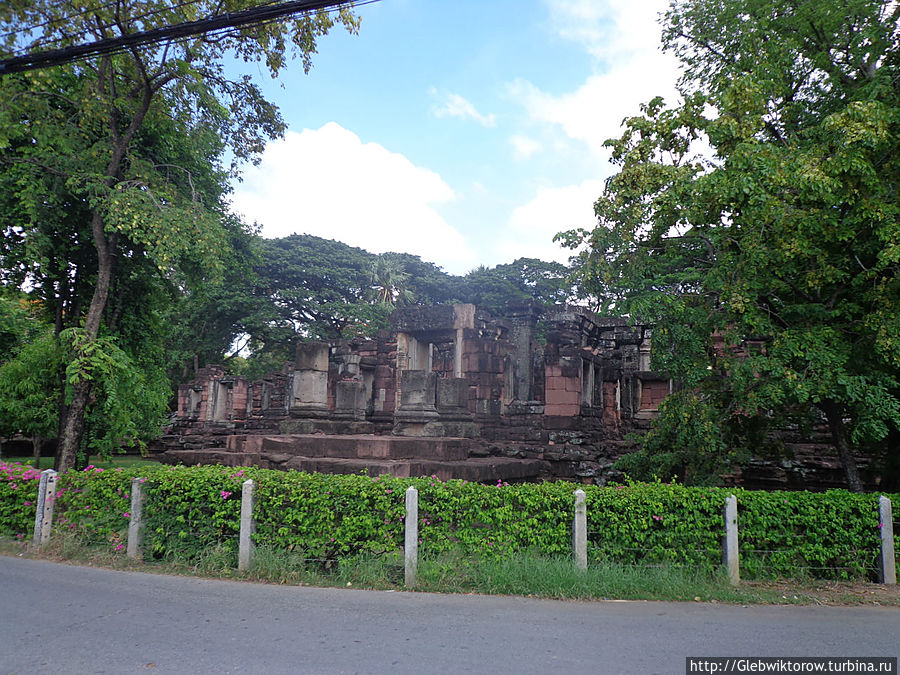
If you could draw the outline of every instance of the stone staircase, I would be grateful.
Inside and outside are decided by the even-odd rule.
[[[163,461],[171,463],[196,464],[220,463],[227,466],[258,466],[264,468],[338,474],[365,473],[371,476],[387,474],[398,477],[435,476],[441,480],[462,479],[474,482],[519,481],[534,479],[549,474],[550,465],[545,460],[478,456],[477,441],[464,438],[357,435],[292,434],[288,435],[233,435],[226,438],[226,447],[189,450],[168,450],[157,457]]]

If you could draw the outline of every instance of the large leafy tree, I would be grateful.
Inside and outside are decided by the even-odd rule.
[[[295,339],[332,339],[374,334],[380,328],[387,327],[387,318],[392,308],[389,304],[377,302],[372,273],[378,257],[366,251],[337,241],[304,234],[269,240],[262,240],[256,270],[258,278],[258,293],[275,305],[277,320],[262,337],[269,348],[279,343],[286,345]]]
[[[335,13],[321,12],[296,18],[132,48],[59,69],[4,76],[0,81],[0,152],[15,186],[16,220],[5,223],[4,236],[17,241],[44,236],[38,223],[47,212],[57,224],[64,214],[73,216],[69,231],[78,232],[74,245],[88,240],[93,249],[88,256],[81,246],[75,270],[68,264],[58,273],[77,277],[83,291],[67,299],[70,319],[79,326],[70,334],[71,364],[82,364],[81,372],[69,372],[67,406],[61,428],[57,463],[62,469],[70,467],[81,444],[92,394],[110,364],[97,347],[111,320],[110,297],[127,296],[130,274],[123,276],[122,261],[144,260],[177,286],[191,276],[214,276],[221,268],[217,253],[226,248],[220,201],[226,169],[219,163],[226,147],[237,161],[253,157],[269,138],[283,132],[281,117],[249,77],[229,78],[224,57],[231,52],[246,61],[263,61],[272,75],[281,71],[290,52],[299,53],[307,70],[318,38],[338,21],[355,30],[357,20],[346,10]],[[196,1],[175,3],[140,0],[111,3],[99,0],[60,3],[53,0],[15,0],[0,5],[0,56],[115,38],[255,6],[247,0]],[[46,260],[23,260],[25,275]],[[195,171],[199,163],[206,163],[213,170]]]
[[[682,104],[668,109],[658,98],[643,108],[643,115],[627,120],[623,136],[608,142],[619,169],[596,204],[599,226],[592,231],[563,233],[569,244],[590,243],[582,259],[584,275],[612,308],[654,325],[653,363],[682,381],[684,391],[669,401],[643,447],[645,466],[671,468],[673,438],[682,443],[678,464],[709,469],[711,455],[728,462],[721,449],[746,437],[747,420],[825,419],[851,489],[862,489],[853,452],[877,445],[900,427],[900,205],[900,5],[889,0],[674,0],[665,17],[664,45],[678,55],[685,67]]]
[[[511,263],[498,265],[492,268],[481,266],[470,271],[462,279],[457,292],[465,302],[470,302],[490,311],[499,316],[503,314],[510,303],[520,303],[530,301],[542,306],[549,306],[565,303],[573,298],[573,290],[569,280],[572,271],[562,264],[555,262],[548,262],[533,258],[519,258]]]
[[[401,266],[402,272],[408,276],[404,287],[409,293],[416,304],[425,305],[435,305],[446,304],[459,301],[460,277],[447,274],[438,266],[433,263],[421,260],[419,256],[406,253],[391,252],[382,254],[378,257],[391,258]]]

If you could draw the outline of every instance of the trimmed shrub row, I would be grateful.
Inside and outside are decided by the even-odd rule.
[[[824,493],[766,492],[660,484],[631,484],[604,488],[563,483],[486,485],[429,478],[408,479],[273,471],[255,468],[147,466],[110,470],[93,467],[60,476],[55,529],[74,532],[85,542],[124,551],[130,504],[131,478],[145,477],[144,548],[146,557],[195,560],[212,547],[237,553],[241,484],[250,477],[258,483],[255,543],[292,551],[311,560],[326,562],[357,553],[379,554],[403,549],[404,490],[412,484],[419,490],[420,556],[452,551],[468,556],[499,557],[516,551],[548,556],[570,554],[575,491],[579,487],[587,492],[589,560],[641,565],[672,564],[711,569],[721,564],[722,510],[727,494],[738,498],[742,578],[805,577],[846,579],[873,578],[879,550],[877,495],[859,495],[837,490]],[[27,466],[0,464],[0,534],[28,539],[33,525],[39,473]],[[889,495],[896,508],[900,507],[900,495]]]

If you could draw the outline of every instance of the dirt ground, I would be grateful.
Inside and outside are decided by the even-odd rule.
[[[857,582],[832,582],[828,581],[810,582],[782,581],[742,581],[741,586],[747,590],[757,590],[767,595],[773,593],[780,595],[781,602],[789,603],[826,605],[833,606],[866,605],[900,607],[900,585],[887,585]]]

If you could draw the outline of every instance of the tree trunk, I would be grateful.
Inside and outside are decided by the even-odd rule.
[[[109,55],[101,57],[100,74],[97,83],[97,96],[109,104],[109,127],[111,143],[111,152],[105,175],[106,186],[111,189],[121,177],[122,164],[129,146],[135,135],[142,125],[155,93],[172,78],[163,78],[153,83],[148,77],[138,51],[133,53],[139,74],[139,88],[129,95],[138,105],[125,130],[121,129],[122,116],[115,102],[119,94],[116,90],[116,82]],[[93,242],[98,254],[97,278],[83,328],[84,335],[90,342],[97,338],[107,304],[112,283],[114,259],[118,246],[119,233],[114,231],[107,235],[102,211],[98,208],[93,211],[91,225]],[[92,383],[88,380],[80,380],[75,386],[72,400],[67,409],[62,423],[56,462],[57,471],[64,471],[73,467],[84,432],[86,412],[92,389]]]
[[[117,234],[112,234],[108,240],[103,232],[103,219],[100,211],[95,211],[92,220],[94,239],[98,254],[98,276],[83,329],[85,336],[90,340],[94,340],[98,336],[102,318],[108,299],[112,276],[113,254],[117,241]],[[91,395],[92,383],[87,380],[80,380],[74,387],[73,397],[65,412],[65,417],[61,425],[59,444],[55,464],[56,471],[63,472],[73,468],[84,431],[86,410]]]
[[[55,463],[55,469],[59,472],[64,472],[70,469],[74,468],[76,457],[84,432],[86,407],[89,400],[92,386],[89,381],[82,381],[75,386],[73,396],[66,410],[66,416],[62,424],[58,448]]]
[[[33,435],[32,438],[33,455],[34,461],[34,467],[39,468],[41,455],[45,439],[39,435]]]
[[[818,405],[825,414],[831,430],[832,440],[844,469],[849,489],[858,493],[863,492],[863,487],[856,463],[852,453],[843,416],[844,411],[842,406],[833,401],[825,401]]]

